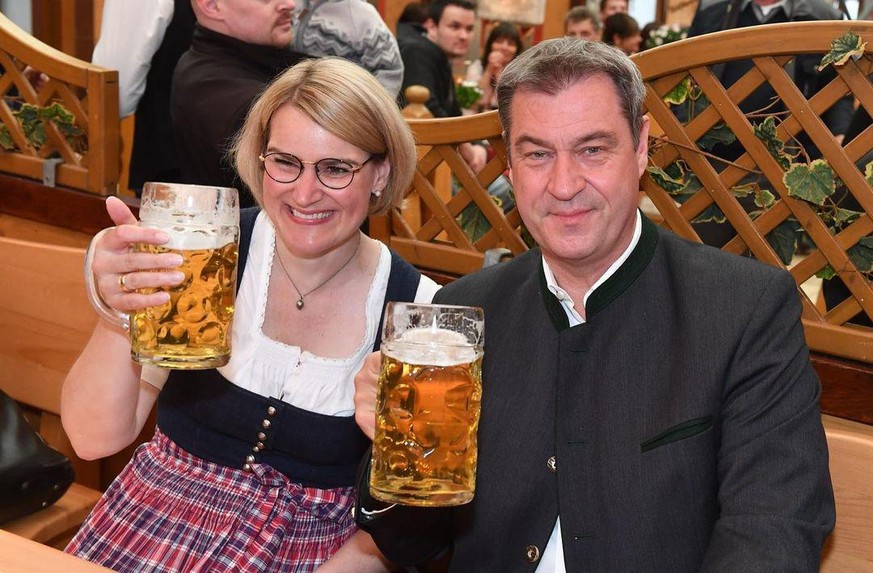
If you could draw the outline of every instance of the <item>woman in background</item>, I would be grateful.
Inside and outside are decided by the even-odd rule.
[[[606,18],[603,24],[602,33],[602,41],[607,44],[612,45],[621,50],[628,55],[634,54],[640,51],[642,41],[642,37],[638,23],[634,18],[625,13],[616,13]]]
[[[485,111],[497,109],[495,86],[504,67],[524,50],[524,45],[518,30],[512,23],[498,23],[490,32],[486,41],[481,59],[471,63],[467,70],[466,81],[477,84],[483,93],[476,105],[476,111]]]

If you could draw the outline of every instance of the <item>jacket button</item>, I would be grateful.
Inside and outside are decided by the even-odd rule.
[[[271,425],[271,424],[270,420],[266,419],[265,418],[262,422],[262,427],[265,429],[269,429]]]
[[[255,462],[255,457],[252,455],[248,455],[247,457],[246,455],[245,461],[247,464],[251,464]]]
[[[271,416],[275,415],[276,411],[277,411],[275,407],[271,406],[269,406],[267,410],[267,414],[270,416]]]
[[[261,441],[265,440],[266,438],[266,434],[263,432],[259,432],[257,435],[258,440]]]
[[[556,471],[556,460],[555,456],[550,456],[547,460],[546,464],[548,469],[550,472],[555,473]]]
[[[526,548],[526,560],[530,563],[534,563],[538,561],[540,557],[540,551],[538,547],[534,545],[528,545]]]

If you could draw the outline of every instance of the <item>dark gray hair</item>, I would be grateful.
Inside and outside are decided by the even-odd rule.
[[[510,62],[501,74],[496,88],[500,121],[504,132],[504,140],[510,143],[511,117],[511,107],[514,96],[518,90],[549,95],[554,95],[592,76],[604,75],[612,81],[619,96],[621,108],[630,128],[634,146],[638,148],[643,119],[643,104],[646,90],[639,70],[627,55],[613,47],[597,42],[567,37],[563,37],[544,41],[527,50]]]

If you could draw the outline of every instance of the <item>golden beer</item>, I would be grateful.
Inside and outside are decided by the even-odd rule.
[[[471,346],[460,346],[456,344],[463,336],[455,332],[438,329],[436,338],[431,329],[420,329],[432,341],[424,347],[420,342],[386,341],[382,344],[382,361],[376,408],[376,432],[373,447],[370,489],[373,496],[383,501],[421,506],[459,505],[471,501],[474,495],[477,455],[477,435],[482,387],[481,382],[482,349]],[[407,339],[422,339],[412,330],[404,333]],[[441,346],[441,340],[449,343]]]
[[[139,244],[135,250],[142,252],[160,253],[173,252],[181,255],[184,263],[177,269],[186,275],[182,283],[166,290],[172,299],[164,305],[142,309],[132,313],[130,318],[131,340],[131,356],[137,362],[181,369],[218,367],[227,364],[230,354],[230,330],[233,315],[236,285],[237,244],[235,241],[216,248],[190,249],[175,249]],[[144,293],[154,292],[158,289],[139,289]]]

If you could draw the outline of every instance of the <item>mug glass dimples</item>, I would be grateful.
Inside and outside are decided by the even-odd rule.
[[[370,485],[371,494],[382,501],[419,506],[450,506],[468,503],[474,497],[477,455],[477,435],[482,387],[481,375],[484,335],[483,313],[482,308],[408,303],[387,303],[382,349],[382,361],[376,402],[376,430],[373,445]]]
[[[237,190],[230,188],[162,183],[145,183],[140,208],[140,225],[160,229],[170,236],[169,242],[160,246],[141,244],[135,246],[134,251],[155,253],[174,252],[182,256],[183,262],[179,269],[186,276],[181,284],[163,289],[172,297],[168,303],[135,311],[130,315],[131,356],[136,362],[172,368],[189,369],[213,368],[225,365],[230,358],[230,332],[234,310],[239,232],[239,203]],[[144,293],[153,292],[157,289],[140,289]]]

